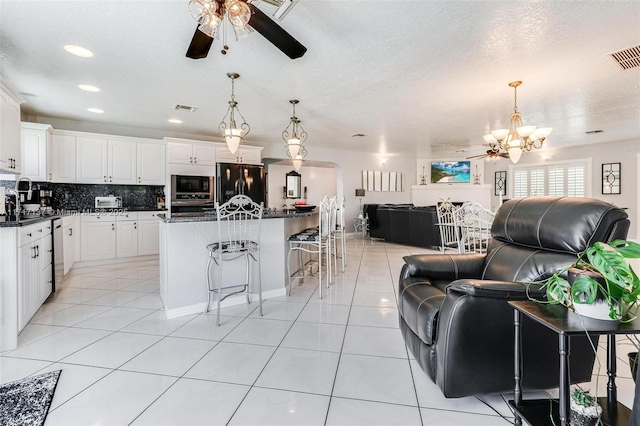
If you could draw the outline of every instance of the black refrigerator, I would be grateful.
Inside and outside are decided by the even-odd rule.
[[[265,202],[266,187],[264,169],[263,165],[255,165],[231,163],[217,163],[217,184],[216,201],[222,204],[226,202],[234,196],[240,194],[249,196],[256,203]]]

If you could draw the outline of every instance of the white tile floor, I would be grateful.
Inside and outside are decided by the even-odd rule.
[[[379,242],[348,240],[347,272],[338,274],[323,300],[318,299],[315,281],[294,288],[291,296],[264,301],[264,318],[254,311],[258,304],[242,305],[222,309],[222,326],[215,327],[215,312],[165,320],[158,292],[158,261],[149,261],[74,269],[21,334],[18,350],[3,353],[0,359],[0,382],[4,383],[35,374],[61,369],[62,373],[46,425],[184,425],[207,424],[251,425],[495,425],[512,423],[513,417],[501,394],[447,400],[424,374],[405,347],[398,328],[395,285],[404,255],[429,251]],[[618,389],[620,401],[631,407],[633,399],[633,384],[625,358],[631,344],[623,341],[619,345]],[[602,365],[598,382],[598,394],[603,395],[606,388],[606,368]]]

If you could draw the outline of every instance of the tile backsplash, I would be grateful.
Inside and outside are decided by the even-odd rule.
[[[39,194],[37,190],[52,190],[51,205],[54,209],[76,209],[81,210],[94,208],[94,200],[96,196],[106,196],[110,195],[122,197],[123,204],[123,208],[132,208],[155,209],[157,205],[157,197],[164,197],[164,186],[134,185],[118,185],[74,184],[39,182],[34,182],[34,203],[39,203]],[[9,188],[14,188],[16,182],[12,181],[0,180],[0,185]],[[26,189],[27,183],[21,182],[21,189]]]

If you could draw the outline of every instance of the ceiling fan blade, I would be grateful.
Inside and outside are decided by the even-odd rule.
[[[468,159],[482,158],[487,156],[487,154],[482,154],[480,155],[479,155],[468,157],[465,158]]]
[[[187,51],[186,56],[193,59],[199,59],[206,58],[214,40],[210,37],[196,28],[196,30]]]
[[[308,49],[304,46],[278,25],[264,13],[252,4],[248,4],[252,12],[251,17],[248,24],[289,57],[295,59],[303,56]]]

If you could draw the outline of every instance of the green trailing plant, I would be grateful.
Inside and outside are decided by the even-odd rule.
[[[576,404],[585,407],[590,407],[596,405],[598,399],[593,395],[591,395],[590,390],[584,390],[578,386],[577,386],[572,389],[571,393],[571,397]]]
[[[632,321],[637,317],[640,306],[638,299],[640,295],[640,279],[626,259],[640,258],[640,244],[625,240],[616,240],[610,243],[597,242],[579,255],[575,263],[566,268],[559,271],[541,283],[541,289],[545,290],[548,301],[553,304],[562,304],[574,311],[574,303],[587,304],[593,303],[598,295],[604,299],[608,305],[610,318],[622,321]],[[598,273],[604,280],[604,285],[589,276],[579,276],[572,285],[563,276],[571,268]]]

